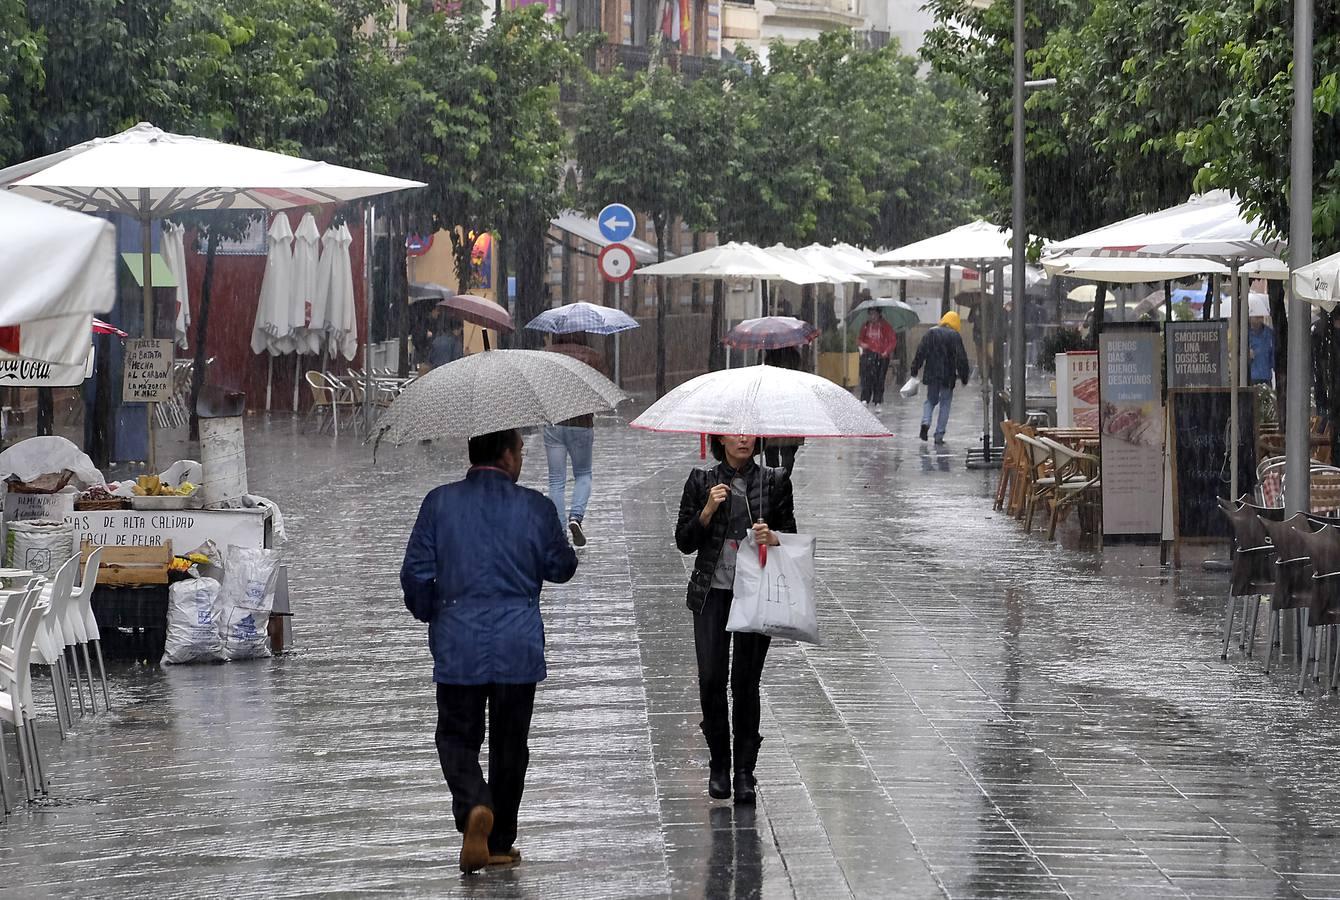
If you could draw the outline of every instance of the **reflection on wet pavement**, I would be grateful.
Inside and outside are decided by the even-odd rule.
[[[892,402],[884,415],[899,436],[888,442],[807,442],[797,460],[797,516],[818,537],[823,647],[774,642],[766,672],[757,810],[708,800],[683,558],[674,550],[670,527],[686,471],[697,462],[697,440],[633,432],[610,421],[597,432],[596,490],[587,519],[591,538],[577,580],[545,595],[551,676],[538,693],[518,869],[462,879],[454,867],[458,845],[432,743],[433,699],[424,631],[401,608],[395,579],[404,542],[422,494],[463,469],[462,448],[441,443],[370,454],[346,438],[303,436],[285,419],[251,422],[252,488],[279,501],[288,517],[297,650],[279,660],[171,670],[115,667],[113,713],[84,721],[66,744],[44,730],[54,800],[12,816],[0,828],[0,894],[7,896],[262,896],[663,897],[1340,897],[1340,789],[1331,764],[1340,700],[1294,693],[1288,670],[1266,677],[1255,662],[1219,662],[1215,638],[1226,575],[1159,569],[1156,550],[1112,546],[1101,552],[1051,544],[990,509],[994,475],[962,468],[981,410],[965,395],[942,451],[916,441],[916,404]],[[543,483],[543,458],[529,454],[526,483]]]

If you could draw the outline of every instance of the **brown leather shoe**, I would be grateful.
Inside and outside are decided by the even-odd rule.
[[[460,869],[464,873],[471,873],[483,868],[490,863],[490,855],[488,847],[488,838],[493,826],[493,812],[488,806],[479,805],[472,808],[468,817],[459,860]]]

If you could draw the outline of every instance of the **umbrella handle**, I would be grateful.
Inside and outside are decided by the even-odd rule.
[[[765,568],[767,563],[768,548],[768,544],[760,544],[758,548],[760,568]]]

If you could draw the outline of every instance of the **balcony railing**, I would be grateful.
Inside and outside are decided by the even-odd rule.
[[[620,70],[628,72],[645,71],[651,62],[651,52],[648,47],[619,44],[605,44],[598,49],[595,64],[598,72],[607,73]],[[713,58],[691,55],[670,51],[665,54],[664,61],[668,68],[690,79],[695,79],[718,69],[721,62]]]

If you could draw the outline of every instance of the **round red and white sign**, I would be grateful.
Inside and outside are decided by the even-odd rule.
[[[625,244],[613,243],[604,248],[599,254],[598,263],[602,276],[607,280],[613,282],[624,282],[632,276],[636,268],[636,261],[632,252]]]

